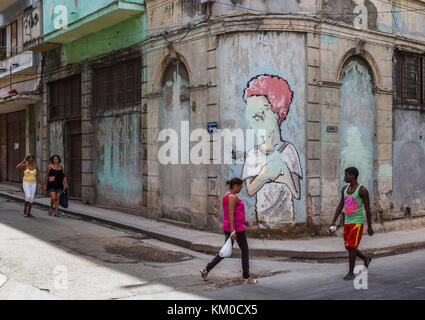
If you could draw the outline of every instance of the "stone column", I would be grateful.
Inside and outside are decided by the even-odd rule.
[[[146,147],[147,151],[146,160],[147,165],[146,168],[146,184],[143,185],[143,190],[146,194],[147,205],[147,209],[144,213],[144,215],[150,218],[158,219],[162,217],[160,202],[160,192],[161,188],[158,156],[159,146],[158,140],[159,126],[159,110],[161,98],[160,92],[153,92],[145,96],[145,100],[147,105],[147,112],[145,116],[146,120],[142,126],[142,131],[146,130],[147,135],[146,140]]]
[[[318,81],[320,80],[320,35],[316,33],[307,33],[307,77],[308,81],[307,86],[307,159],[306,167],[307,189],[307,223],[318,223],[317,215],[320,215],[321,192],[320,167],[320,141],[321,137],[320,130],[320,106]]]
[[[90,65],[86,64],[82,65],[81,82],[81,88],[82,136],[82,202],[88,204],[96,204],[96,194],[95,190],[96,186],[95,170],[96,148],[96,135],[94,121],[91,116],[93,107],[92,103],[93,71]]]
[[[338,206],[340,198],[339,175],[340,156],[339,151],[339,89],[341,84],[332,82],[321,82],[321,174],[320,172],[322,186],[321,190],[322,194],[322,215],[321,220],[323,224],[327,225],[332,221],[336,207]]]
[[[216,161],[220,160],[221,164],[222,159],[215,159],[213,153],[213,145],[216,140],[221,138],[210,134],[211,154],[211,161],[208,167],[208,191],[207,210],[208,214],[207,223],[207,227],[209,230],[216,231],[220,229],[220,219],[219,214],[220,202],[220,192],[219,183],[222,181],[219,176],[219,172],[220,164],[215,164],[214,163],[214,159]],[[217,52],[217,36],[207,36],[207,68],[209,87],[206,92],[207,96],[207,122],[212,124],[216,123],[219,124],[219,110],[217,96],[217,84],[218,76],[216,60]]]
[[[191,224],[196,228],[203,229],[207,226],[208,220],[208,190],[209,168],[209,164],[195,164],[191,162]],[[192,133],[196,129],[207,129],[207,122],[208,112],[206,112],[208,101],[207,95],[208,91],[208,86],[201,85],[196,87],[189,87],[191,99],[190,103],[191,111],[191,118],[190,120]],[[199,142],[197,141],[191,141],[190,144],[191,149]]]
[[[392,174],[393,170],[392,163],[393,121],[393,99],[391,91],[377,90],[375,94],[376,108],[376,157],[375,174],[377,183],[376,184],[376,191],[375,193],[378,212],[381,211],[385,220],[391,220],[392,215],[391,211],[392,179]]]

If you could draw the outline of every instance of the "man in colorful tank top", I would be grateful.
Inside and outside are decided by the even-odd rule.
[[[372,259],[372,258],[364,255],[361,251],[357,249],[362,238],[364,221],[363,204],[365,208],[368,227],[368,232],[369,236],[373,236],[370,208],[370,203],[368,190],[357,181],[359,171],[354,167],[349,167],[345,171],[344,181],[349,184],[343,187],[341,194],[341,199],[336,211],[334,218],[331,224],[331,228],[335,228],[335,223],[343,208],[345,213],[344,228],[344,239],[345,247],[349,254],[349,272],[344,278],[344,280],[351,280],[355,278],[354,271],[356,256],[360,257],[364,261],[364,265],[368,267]]]

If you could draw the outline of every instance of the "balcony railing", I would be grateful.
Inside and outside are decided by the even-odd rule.
[[[39,68],[41,58],[38,52],[25,51],[25,52],[16,55],[11,57],[8,57],[0,62],[0,79],[4,79],[10,76],[10,72],[12,75],[22,73],[28,74],[29,73],[36,73],[38,66]]]

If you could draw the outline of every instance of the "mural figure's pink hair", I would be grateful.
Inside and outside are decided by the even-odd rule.
[[[291,103],[293,98],[293,93],[290,89],[288,82],[282,78],[278,76],[263,74],[264,75],[259,75],[253,78],[248,82],[247,86],[244,91],[243,98],[245,102],[249,97],[254,96],[265,96],[271,105],[272,111],[278,114],[279,118],[279,125],[283,122],[287,115]]]

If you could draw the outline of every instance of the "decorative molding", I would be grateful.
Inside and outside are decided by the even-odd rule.
[[[395,47],[396,50],[413,53],[418,54],[423,54],[425,53],[425,49],[422,50],[417,47],[412,46],[403,44],[396,44]]]
[[[191,91],[201,90],[210,88],[211,87],[216,87],[210,82],[205,82],[203,83],[196,84],[194,85],[190,85],[186,87]]]
[[[318,81],[319,88],[320,87],[326,87],[338,89],[342,86],[342,83],[338,82],[326,81]]]
[[[144,96],[143,94],[143,98],[147,99],[151,99],[160,97],[161,95],[161,91],[153,91],[155,92],[146,93]]]
[[[377,87],[373,87],[372,91],[373,91],[374,94],[383,94],[390,95],[392,96],[394,91],[392,90],[382,89]]]

